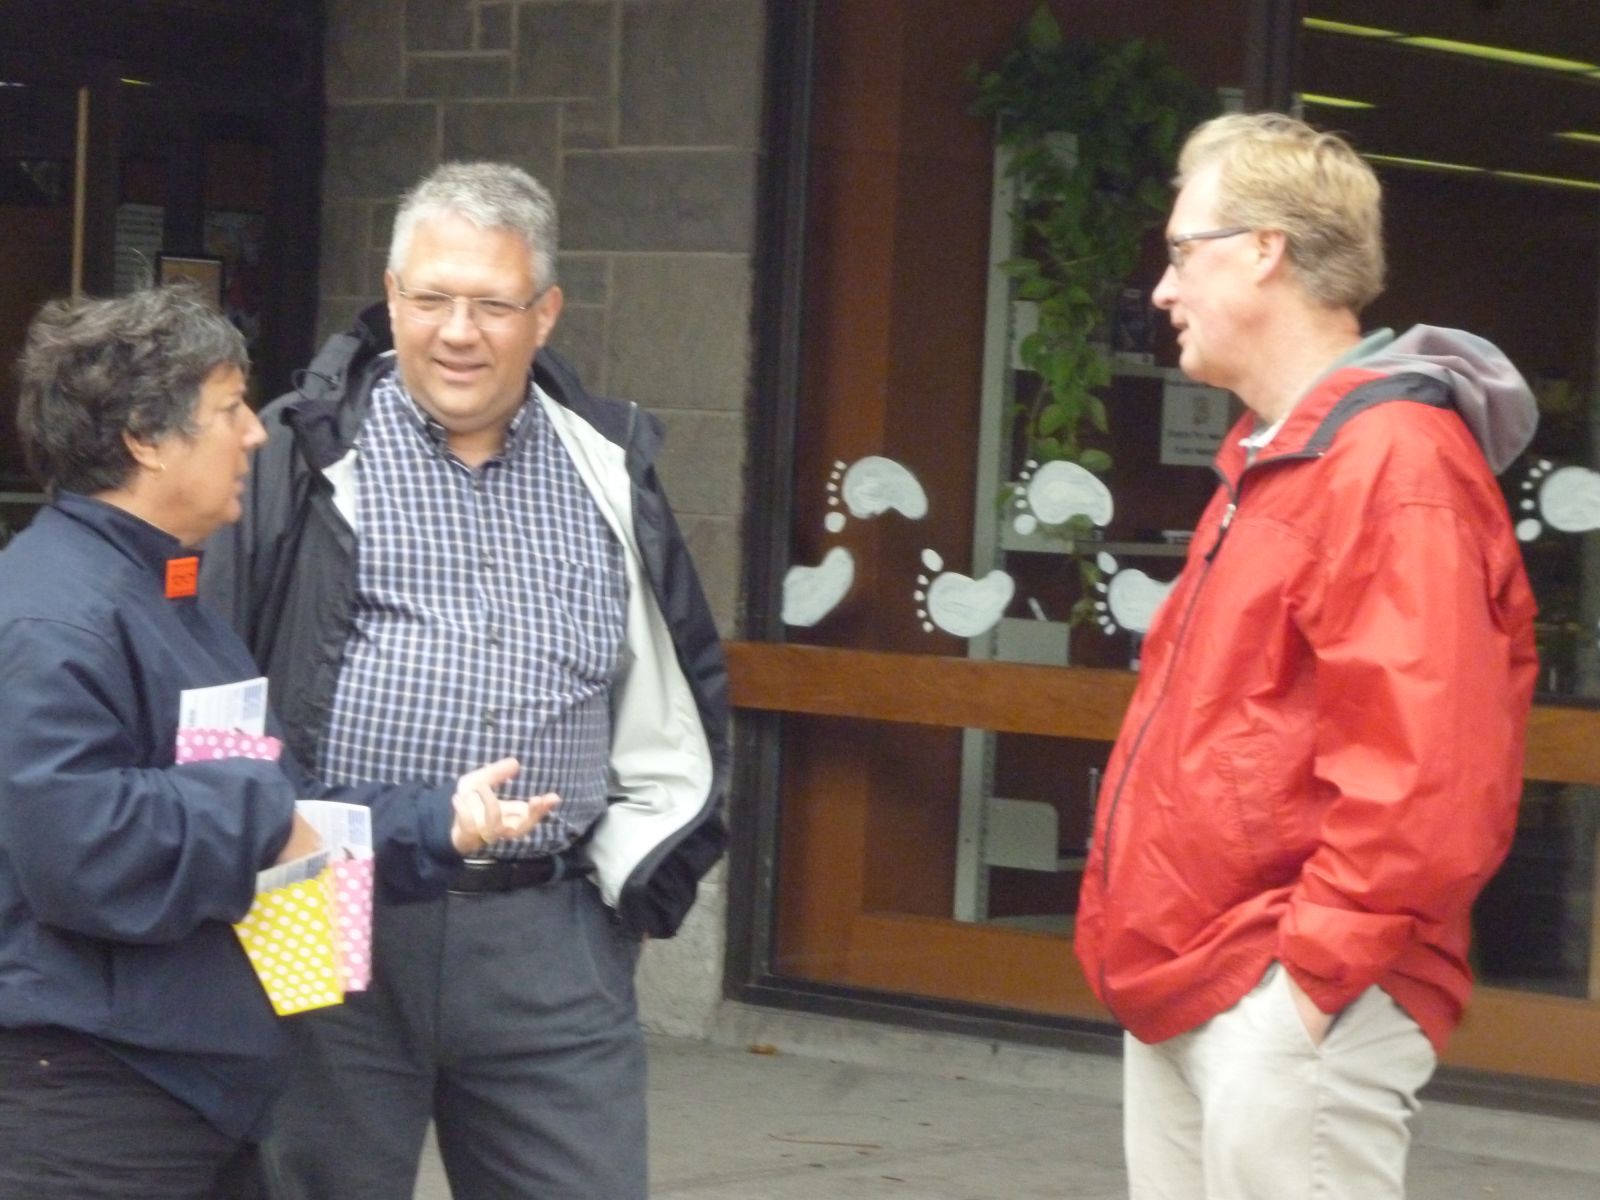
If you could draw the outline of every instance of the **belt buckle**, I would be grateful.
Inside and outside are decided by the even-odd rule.
[[[523,859],[505,859],[467,856],[448,888],[451,893],[464,895],[500,894],[531,887],[543,887],[565,878],[572,870],[564,853],[538,855]]]
[[[446,888],[451,894],[464,895],[480,895],[510,890],[508,864],[503,860],[481,857],[466,857]]]

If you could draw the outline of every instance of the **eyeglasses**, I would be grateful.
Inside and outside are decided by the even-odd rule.
[[[1170,236],[1166,239],[1169,263],[1176,270],[1181,270],[1188,256],[1182,249],[1185,244],[1196,241],[1224,239],[1252,232],[1252,228],[1245,226],[1235,226]]]
[[[434,291],[410,291],[397,282],[396,293],[401,299],[401,311],[418,325],[441,326],[453,319],[457,302],[465,303],[469,320],[482,332],[506,331],[543,296],[548,289],[541,289],[528,303],[519,303],[502,298],[452,295]]]

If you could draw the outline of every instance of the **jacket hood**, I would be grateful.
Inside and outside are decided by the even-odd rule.
[[[1493,473],[1502,473],[1531,442],[1538,422],[1538,406],[1524,378],[1503,352],[1490,341],[1465,331],[1417,324],[1356,366],[1389,374],[1418,373],[1437,380],[1451,389],[1455,407],[1476,439]]]

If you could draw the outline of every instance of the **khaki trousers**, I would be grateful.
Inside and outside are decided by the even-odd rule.
[[[1287,989],[1287,975],[1275,962],[1255,989],[1231,1009],[1194,1030],[1154,1046],[1125,1035],[1125,1145],[1132,1200],[1401,1200],[1416,1094],[1436,1068],[1435,1052],[1416,1024],[1380,988],[1370,988],[1338,1016],[1321,1045],[1313,1045]]]

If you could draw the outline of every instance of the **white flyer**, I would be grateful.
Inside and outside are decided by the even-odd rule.
[[[362,805],[323,800],[298,800],[296,806],[298,811],[316,830],[324,845],[338,856],[361,858],[371,857],[373,852],[372,816],[370,808]]]
[[[316,877],[329,865],[330,850],[323,848],[299,858],[258,871],[256,879],[256,892],[260,894]]]
[[[180,729],[237,730],[259,737],[265,734],[268,682],[265,676],[230,684],[181,691],[178,725]]]

